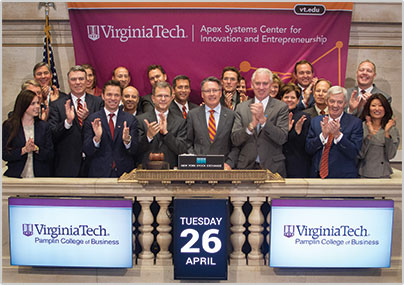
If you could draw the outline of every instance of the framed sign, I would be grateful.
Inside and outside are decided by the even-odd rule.
[[[222,199],[174,199],[174,234],[173,238],[174,244],[174,279],[224,280],[227,280],[227,251],[229,223],[228,200]]]
[[[304,199],[272,199],[269,262],[270,267],[305,267],[328,268],[377,268],[390,267],[394,206],[393,200],[368,200],[356,199],[334,200]]]
[[[132,229],[132,200],[124,199],[92,199],[40,198],[23,198],[9,197],[9,217],[10,255],[11,265],[24,266],[78,267],[113,268],[131,268],[133,260],[132,249],[133,234]]]

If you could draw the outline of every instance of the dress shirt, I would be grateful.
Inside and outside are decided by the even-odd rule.
[[[366,94],[367,93],[371,93],[371,92],[373,89],[373,85],[370,86],[370,87],[366,89],[360,89],[362,88],[358,87],[358,95],[362,100],[363,95],[361,91],[362,90],[364,90]]]
[[[189,109],[188,102],[187,102],[183,105],[175,100],[174,101],[177,106],[178,106],[181,111],[182,114],[182,107],[185,106],[187,115],[189,111]]]
[[[316,105],[318,104],[314,104],[315,109],[318,114],[322,114],[321,113],[322,110]],[[328,106],[326,106],[326,107],[323,111],[326,113],[324,114],[328,114]]]
[[[216,132],[219,124],[219,121],[221,109],[221,104],[219,104],[213,109],[215,112],[213,114],[215,120]],[[211,108],[206,105],[205,106],[205,114],[207,127],[209,128],[209,122],[210,112]]]

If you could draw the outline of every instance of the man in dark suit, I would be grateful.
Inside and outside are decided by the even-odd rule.
[[[239,149],[232,144],[231,137],[232,128],[235,116],[234,112],[224,107],[220,104],[221,92],[221,81],[215,77],[208,77],[203,80],[201,84],[201,93],[205,104],[190,111],[187,118],[187,138],[188,152],[196,155],[221,154],[225,156],[224,170],[235,169],[238,157]],[[210,122],[211,110],[213,110],[213,116],[214,120],[211,121],[215,123],[214,130],[214,134],[211,138],[209,126]]]
[[[221,81],[223,88],[223,94],[221,98],[221,104],[225,107],[229,108],[231,110],[235,110],[237,106],[240,102],[240,95],[237,89],[237,87],[239,84],[241,76],[239,72],[236,68],[231,66],[228,66],[222,69]]]
[[[317,80],[314,76],[313,66],[309,61],[305,60],[301,60],[296,63],[294,67],[294,71],[293,76],[295,80],[295,84],[299,86],[301,90],[302,95],[297,106],[297,110],[303,110],[313,106],[314,102],[313,94],[310,85],[313,86]]]
[[[318,116],[311,120],[311,124],[306,141],[306,151],[313,156],[311,171],[311,177],[332,178],[358,178],[357,157],[361,148],[363,134],[362,123],[360,119],[344,112],[347,102],[347,90],[339,86],[333,86],[328,91],[326,99],[329,111],[329,116]]]
[[[391,105],[392,97],[388,94],[377,88],[374,82],[376,75],[376,67],[374,63],[369,60],[365,60],[360,63],[357,70],[356,76],[357,82],[357,86],[347,89],[348,95],[350,97],[349,104],[348,113],[352,114],[358,117],[360,117],[364,106],[366,102],[371,95],[379,93],[386,97],[386,98]]]
[[[169,105],[173,99],[172,88],[168,82],[158,82],[153,86],[152,97],[155,108],[148,112],[144,113],[137,117],[139,124],[139,132],[141,148],[141,152],[144,154],[142,162],[144,166],[149,160],[150,153],[164,153],[164,161],[169,163],[170,168],[176,167],[178,163],[178,155],[182,154],[187,152],[186,141],[186,122],[183,118],[169,112]]]
[[[272,72],[266,68],[258,68],[252,76],[251,84],[254,91],[255,97],[239,104],[236,110],[236,115],[231,135],[233,144],[240,147],[240,153],[236,168],[245,169],[268,169],[274,173],[278,173],[283,176],[286,177],[285,157],[282,150],[284,144],[287,140],[288,135],[289,117],[288,106],[283,102],[269,96],[270,88],[272,81]]]
[[[161,65],[149,65],[147,69],[147,74],[150,84],[152,88],[158,82],[166,82],[167,78],[167,75],[164,69]],[[152,99],[152,94],[148,94],[146,95],[141,97],[140,101],[141,107],[142,112],[145,113],[153,110],[154,108],[154,103]]]
[[[323,115],[328,114],[328,107],[325,99],[328,90],[331,86],[331,82],[325,79],[320,79],[314,84],[313,89],[314,104],[313,106],[309,108],[304,110],[304,113],[308,114],[312,118],[313,118],[319,115]]]
[[[121,87],[119,81],[111,80],[104,84],[102,98],[104,101],[105,107],[99,111],[89,116],[84,124],[83,135],[83,149],[89,162],[89,177],[119,177],[125,172],[129,173],[135,167],[136,155],[138,147],[138,126],[137,119],[129,113],[123,111],[118,107],[121,99]]]
[[[189,96],[191,92],[190,80],[187,76],[183,75],[179,75],[174,78],[172,87],[174,92],[174,98],[169,107],[170,112],[186,119],[189,111],[194,108],[199,106],[189,101]]]
[[[60,98],[51,104],[48,122],[51,128],[55,152],[54,163],[54,175],[58,177],[87,177],[87,165],[85,162],[85,157],[82,151],[82,127],[85,120],[89,115],[101,109],[104,103],[101,98],[85,93],[86,85],[86,71],[80,66],[73,66],[68,73],[68,81],[71,92],[68,96]]]
[[[44,62],[39,62],[34,66],[33,71],[34,80],[40,84],[42,93],[42,102],[47,101],[48,105],[61,97],[66,97],[67,95],[56,87],[52,73],[50,66]]]

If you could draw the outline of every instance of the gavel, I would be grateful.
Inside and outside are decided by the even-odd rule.
[[[149,160],[152,161],[164,161],[164,153],[150,153],[149,156]]]

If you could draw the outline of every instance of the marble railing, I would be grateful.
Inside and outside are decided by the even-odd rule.
[[[133,219],[137,221],[134,239],[140,246],[134,254],[134,268],[138,266],[147,266],[172,265],[172,253],[168,250],[172,241],[171,230],[171,221],[168,213],[170,204],[174,198],[219,198],[229,199],[233,210],[230,216],[230,238],[232,251],[229,255],[229,266],[260,266],[267,263],[268,255],[261,251],[261,246],[265,240],[268,244],[270,213],[264,215],[260,207],[276,198],[318,198],[323,197],[332,198],[369,197],[377,199],[393,199],[395,209],[393,235],[392,260],[395,265],[394,274],[401,280],[402,177],[401,171],[395,170],[391,179],[287,179],[283,182],[258,184],[250,183],[230,184],[220,183],[213,185],[205,183],[197,183],[190,185],[178,183],[167,184],[153,183],[143,185],[136,183],[121,183],[114,179],[103,178],[95,179],[89,178],[83,179],[73,178],[67,179],[51,178],[17,179],[3,177],[2,181],[3,191],[3,234],[3,265],[9,259],[7,198],[11,196],[27,196],[31,195],[40,196],[107,197],[116,197],[131,198],[140,210],[139,214]],[[246,241],[250,246],[252,250],[245,254],[241,248]],[[245,203],[250,203],[251,211],[246,215],[242,208]],[[158,213],[153,213],[150,206],[156,202],[159,206]],[[159,252],[154,252],[152,245],[157,243],[159,247]],[[388,268],[381,270],[386,271],[393,270]],[[157,230],[157,235],[152,234]]]

